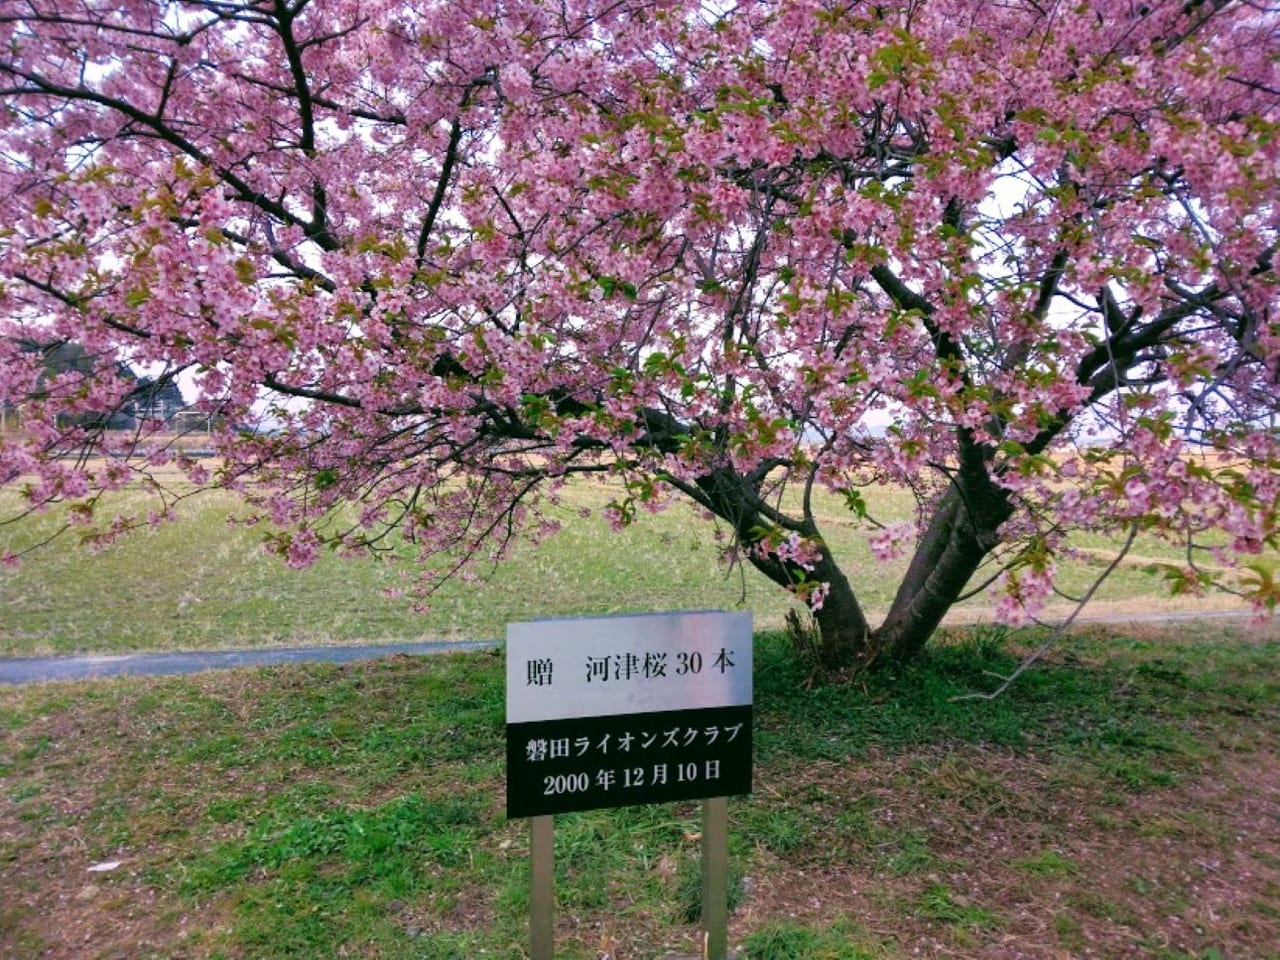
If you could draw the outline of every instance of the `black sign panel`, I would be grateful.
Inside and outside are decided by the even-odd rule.
[[[513,818],[750,793],[752,784],[752,708],[750,704],[623,715],[557,719],[507,724],[507,816]]]

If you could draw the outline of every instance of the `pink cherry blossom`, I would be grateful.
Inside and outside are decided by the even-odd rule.
[[[290,566],[312,563],[324,546],[352,556],[407,542],[417,562],[405,593],[421,602],[446,579],[470,577],[507,555],[514,539],[553,533],[561,484],[579,474],[608,477],[618,499],[599,513],[615,530],[679,499],[714,520],[733,555],[810,604],[831,663],[914,654],[991,559],[1036,555],[987,590],[1002,617],[1027,617],[1042,608],[1073,532],[1118,535],[1134,526],[1214,565],[1197,571],[1240,593],[1231,566],[1280,539],[1278,226],[1280,153],[1276,26],[1251,5],[1099,0],[1076,6],[890,0],[855,16],[809,0],[569,0],[283,1],[270,5],[42,0],[0,18],[0,406],[22,426],[0,434],[0,482],[20,490],[20,512],[73,503],[91,544],[172,512],[158,465],[242,495]],[[844,497],[877,562],[909,558],[897,597],[881,625],[870,623],[825,536],[826,496]],[[115,428],[145,395],[140,376],[180,384],[216,460],[183,456],[163,422]],[[854,492],[881,485],[909,489],[918,508],[911,521],[873,516]],[[135,518],[99,516],[95,497],[137,483],[157,498]],[[1242,592],[1269,610],[1277,599],[1265,580]]]

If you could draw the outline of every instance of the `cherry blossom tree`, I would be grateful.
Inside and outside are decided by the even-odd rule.
[[[1280,213],[1280,15],[1260,2],[1225,0],[1002,0],[3,0],[0,16],[0,403],[21,408],[23,429],[0,437],[0,482],[20,485],[25,510],[69,500],[93,537],[108,537],[145,518],[96,516],[98,498],[173,459],[198,481],[239,490],[276,524],[271,543],[292,565],[307,565],[326,544],[357,553],[408,541],[420,551],[421,592],[555,526],[548,506],[576,473],[611,475],[619,492],[606,517],[616,525],[684,497],[729,532],[735,555],[808,605],[830,666],[916,656],[957,598],[986,589],[1007,621],[1033,615],[1055,588],[1055,566],[1074,530],[1166,537],[1186,551],[1167,571],[1175,590],[1233,589],[1270,608],[1280,595],[1264,555],[1280,538],[1280,315],[1274,262]],[[215,425],[216,468],[181,458],[157,426],[104,432],[101,414],[128,404],[140,381],[181,381]],[[824,537],[813,498],[824,490],[841,497],[880,561],[905,553],[907,570],[886,617],[872,624]],[[863,492],[875,484],[908,485],[920,504],[915,522],[880,522]],[[51,374],[41,356],[74,342],[89,362]],[[171,495],[155,483],[161,517]]]

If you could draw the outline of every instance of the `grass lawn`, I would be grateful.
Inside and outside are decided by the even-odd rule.
[[[415,614],[408,601],[387,598],[413,566],[325,556],[308,571],[292,571],[262,551],[262,528],[228,524],[227,517],[244,513],[238,498],[213,491],[183,503],[178,522],[139,531],[96,553],[78,545],[75,531],[30,554],[17,569],[0,569],[0,656],[402,641],[432,638],[484,639],[503,636],[507,622],[548,616],[688,609],[750,609],[758,628],[779,628],[790,603],[789,595],[748,568],[724,566],[712,525],[682,503],[615,534],[601,518],[579,519],[580,508],[600,508],[619,491],[607,484],[583,481],[571,486],[561,507],[565,529],[536,548],[523,547],[482,586],[450,582],[432,599],[429,611]],[[818,500],[820,524],[872,616],[888,606],[906,563],[874,562],[851,516],[834,497]],[[1134,552],[1140,557],[1119,568],[1091,605],[1090,612],[1150,612],[1156,604],[1169,610],[1166,585],[1142,558],[1177,561],[1177,552],[1164,543],[1143,540]],[[1063,588],[1080,594],[1114,554],[1115,546],[1096,539],[1080,543],[1091,554],[1063,569]],[[62,521],[52,513],[0,528],[0,550],[20,550],[47,537]],[[874,513],[887,519],[910,517],[914,502],[905,491],[877,487],[866,494]],[[107,513],[144,514],[150,505],[139,491],[118,494]],[[987,617],[989,601],[980,595],[955,611],[959,620]],[[13,491],[0,491],[0,517],[11,515],[17,503]],[[1179,601],[1180,608],[1201,609],[1230,602],[1221,597],[1207,601]],[[1066,614],[1065,603],[1052,612]]]
[[[954,701],[954,696],[989,688],[1040,635],[983,628],[956,633],[922,666],[852,687],[811,686],[776,632],[756,637],[756,791],[730,802],[732,941],[751,960],[962,957],[1280,958],[1280,631],[1182,625],[1075,633],[996,702]],[[501,656],[490,653],[76,683],[0,689],[0,958],[520,958],[526,939],[527,828],[504,818]],[[557,818],[557,957],[619,960],[695,951],[698,807],[689,803],[588,813]]]

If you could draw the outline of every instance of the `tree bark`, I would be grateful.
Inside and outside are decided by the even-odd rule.
[[[810,570],[772,553],[763,553],[754,549],[773,522],[752,505],[757,492],[748,479],[726,468],[697,479],[697,500],[732,525],[740,547],[752,566],[773,582],[792,592],[805,583],[827,583],[827,588],[818,607],[809,604],[819,630],[818,658],[824,666],[833,669],[866,666],[874,659],[873,633],[848,579],[836,562],[810,516],[801,521],[790,521],[792,528],[817,547],[818,557]]]
[[[877,653],[875,638],[848,578],[831,557],[824,544],[822,551],[822,558],[811,574],[813,579],[828,582],[829,588],[820,607],[812,611],[820,633],[819,658],[824,666],[835,669],[851,667],[864,668],[875,660]]]
[[[800,519],[782,517],[775,509],[761,505],[752,479],[725,468],[699,478],[692,493],[698,501],[731,524],[743,554],[753,567],[777,585],[804,596],[806,584],[826,583],[820,604],[808,603],[818,630],[816,657],[823,666],[831,670],[864,669],[881,660],[908,661],[920,655],[934,632],[988,554],[999,544],[998,528],[1013,513],[1008,492],[991,479],[987,462],[974,447],[968,461],[962,466],[934,512],[883,623],[873,631],[846,574],[840,568],[819,533],[811,515]],[[817,560],[808,569],[771,551],[755,549],[778,525],[800,534],[817,549]]]
[[[747,554],[753,566],[771,580],[790,591],[803,582],[827,583],[827,588],[819,605],[807,603],[818,628],[818,646],[812,651],[823,666],[829,669],[861,668],[870,664],[876,658],[872,631],[849,580],[822,543],[818,562],[809,571],[794,564],[781,562],[774,556],[761,557],[753,552]]]
[[[920,655],[929,639],[984,559],[998,543],[997,529],[1012,512],[1006,492],[989,483],[985,489],[972,491],[969,497],[957,486],[952,486],[935,512],[925,533],[922,537],[885,620],[874,633],[873,642],[882,657],[900,661],[910,660]]]

